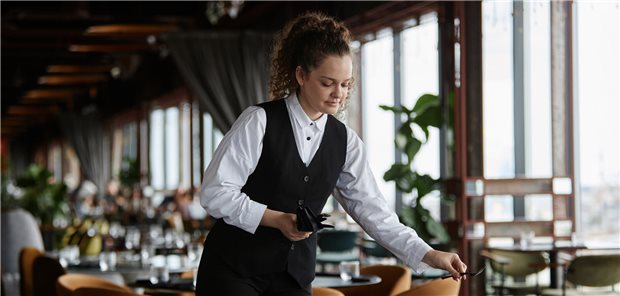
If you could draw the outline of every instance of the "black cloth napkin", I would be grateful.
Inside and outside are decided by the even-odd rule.
[[[309,207],[305,206],[298,207],[296,212],[297,220],[297,229],[300,231],[311,232],[315,232],[324,228],[332,228],[334,227],[331,225],[321,223],[326,220],[326,219],[330,215],[324,214],[315,215]]]

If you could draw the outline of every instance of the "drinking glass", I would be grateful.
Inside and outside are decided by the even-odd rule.
[[[351,281],[353,277],[358,277],[360,273],[359,261],[344,261],[339,264],[340,276],[344,281]]]

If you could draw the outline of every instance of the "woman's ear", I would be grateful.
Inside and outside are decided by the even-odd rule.
[[[306,73],[305,72],[302,68],[301,66],[297,66],[295,70],[295,75],[297,82],[299,86],[303,86]]]

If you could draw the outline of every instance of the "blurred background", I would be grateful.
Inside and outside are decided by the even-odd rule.
[[[237,116],[247,107],[267,100],[270,47],[275,33],[285,22],[306,11],[322,11],[347,23],[353,34],[355,88],[343,120],[365,141],[371,167],[386,199],[403,220],[436,248],[457,251],[473,271],[489,263],[479,252],[497,247],[537,243],[557,245],[558,241],[585,248],[568,250],[571,255],[579,255],[584,249],[617,252],[620,242],[620,173],[619,4],[615,1],[397,1],[365,2],[209,1],[176,2],[162,1],[73,1],[67,2],[1,1],[1,74],[2,272],[5,292],[19,276],[15,253],[24,245],[8,246],[19,236],[31,236],[11,214],[25,212],[32,216],[38,248],[71,263],[77,245],[80,257],[117,254],[119,260],[171,264],[180,268],[195,263],[213,220],[199,204],[200,183],[211,156]],[[323,212],[332,212],[331,222],[341,230],[356,231],[356,259],[365,264],[376,247],[332,197]],[[463,283],[460,295],[482,295],[496,291],[490,267],[485,276]],[[553,265],[532,276],[517,276],[514,281],[559,286]],[[392,166],[406,167],[397,174]]]

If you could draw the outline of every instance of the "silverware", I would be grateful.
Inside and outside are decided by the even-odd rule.
[[[475,272],[468,272],[460,273],[461,276],[463,276],[467,275],[471,277],[475,277],[483,273],[483,272],[485,268],[486,267],[482,267],[481,269],[474,273]],[[450,278],[453,276],[451,275],[445,275],[447,276],[442,276],[441,279],[445,279]]]

